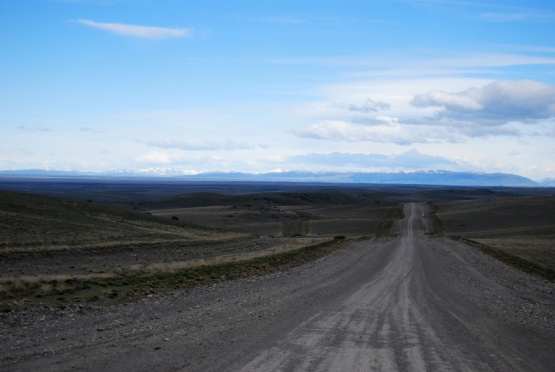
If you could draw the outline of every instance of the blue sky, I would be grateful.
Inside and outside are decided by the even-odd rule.
[[[220,171],[265,172],[275,170],[352,171],[405,171],[435,169],[463,171],[516,173],[537,180],[555,177],[555,5],[550,1],[471,1],[459,0],[318,1],[306,0],[193,1],[161,0],[0,0],[0,126],[1,130],[0,169],[49,169],[95,171],[114,169],[140,170],[166,168],[189,172]]]

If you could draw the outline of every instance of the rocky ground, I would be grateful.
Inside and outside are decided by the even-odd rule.
[[[195,371],[240,369],[241,364],[256,356],[257,351],[269,346],[315,314],[323,312],[352,293],[368,280],[372,272],[379,272],[390,259],[394,238],[357,242],[316,261],[285,271],[185,290],[116,306],[102,307],[79,305],[56,307],[33,305],[22,311],[5,313],[0,316],[0,348],[2,352],[0,367],[5,371],[42,370],[60,371],[65,370],[180,370]],[[430,238],[431,244],[426,250],[439,264],[433,274],[447,289],[451,297],[444,300],[468,303],[476,320],[466,325],[488,329],[502,329],[500,333],[488,336],[488,340],[500,338],[499,342],[527,346],[512,357],[522,361],[533,361],[532,370],[548,370],[555,362],[552,346],[555,341],[555,313],[554,284],[525,274],[481,253],[472,247],[444,238]],[[508,365],[491,363],[483,370],[502,370]],[[492,323],[501,326],[489,328]]]

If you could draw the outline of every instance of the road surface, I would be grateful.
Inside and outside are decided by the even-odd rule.
[[[62,371],[66,370],[105,371],[496,371],[555,371],[555,285],[520,272],[460,242],[430,234],[427,205],[421,204],[406,204],[404,218],[394,227],[394,237],[354,242],[322,259],[282,272],[181,291],[107,309],[69,307],[65,309],[31,309],[18,314],[0,314],[0,369],[4,371]]]
[[[454,296],[434,273],[440,262],[432,256],[431,239],[425,235],[426,226],[426,210],[423,205],[409,204],[404,208],[405,216],[399,227],[400,238],[393,242],[387,264],[368,274],[367,281],[346,298],[323,311],[317,312],[279,339],[271,347],[258,351],[257,355],[238,369],[242,371],[284,370],[319,371],[397,371],[401,370],[430,371],[526,370],[555,369],[555,364],[542,366],[524,356],[519,343],[518,329],[511,330],[482,313],[472,305]],[[504,336],[508,334],[517,340],[516,344],[507,341]],[[555,345],[547,345],[555,354]]]

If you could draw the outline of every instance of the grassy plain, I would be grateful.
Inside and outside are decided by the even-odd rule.
[[[182,195],[159,202],[150,203],[148,207],[153,215],[169,218],[176,217],[189,223],[251,234],[262,237],[296,237],[300,236],[327,237],[344,236],[350,238],[370,237],[376,235],[384,219],[395,218],[390,216],[392,207],[399,210],[399,204],[391,195],[375,190],[333,187],[312,187],[271,191],[264,189],[257,193],[241,194],[194,193]]]
[[[132,299],[178,288],[275,270],[299,264],[326,254],[353,239],[387,236],[396,220],[402,217],[401,203],[433,201],[438,208],[438,226],[442,225],[445,234],[459,236],[475,243],[551,270],[555,267],[553,254],[554,228],[554,201],[547,189],[487,188],[393,185],[348,185],[192,182],[149,180],[17,179],[0,179],[0,193],[0,307],[8,310],[29,302],[56,303],[60,304],[82,302],[108,303]]]
[[[168,198],[143,200],[140,204],[128,200],[126,205],[120,200],[101,205],[90,200],[80,201],[64,198],[0,190],[0,301],[7,310],[29,302],[62,303],[88,302],[107,303],[132,299],[182,287],[218,281],[280,269],[320,257],[339,247],[350,238],[373,237],[384,226],[391,225],[395,210],[400,210],[400,204],[389,200],[379,200],[369,194],[321,190],[315,193],[299,192],[277,192],[246,194],[189,193]]]
[[[503,198],[483,200],[444,202],[436,204],[438,208],[436,214],[441,222],[441,227],[444,234],[461,238],[474,243],[487,253],[525,270],[538,274],[555,281],[555,195]]]

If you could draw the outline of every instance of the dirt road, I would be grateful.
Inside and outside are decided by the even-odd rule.
[[[277,341],[272,347],[262,350],[242,367],[242,371],[279,370],[327,371],[379,370],[384,371],[411,370],[417,371],[432,370],[537,370],[553,368],[555,359],[548,352],[555,352],[553,344],[544,345],[543,365],[535,356],[531,358],[523,353],[529,347],[525,330],[509,327],[458,296],[442,283],[443,279],[433,274],[442,263],[433,254],[430,240],[420,228],[426,227],[425,210],[422,205],[409,204],[405,208],[405,218],[399,227],[400,237],[390,248],[392,252],[386,265],[368,274],[368,281],[348,296],[327,309],[316,313]],[[491,296],[497,296],[495,283],[491,283]],[[539,356],[543,351],[537,350]]]
[[[80,370],[285,371],[421,371],[427,370],[458,371],[552,371],[555,364],[555,312],[554,285],[525,274],[458,242],[429,235],[428,212],[425,205],[406,204],[404,219],[395,227],[398,237],[357,242],[318,261],[284,272],[189,290],[107,309],[32,309],[19,315],[2,313],[0,348],[3,352],[0,366],[2,370]]]

